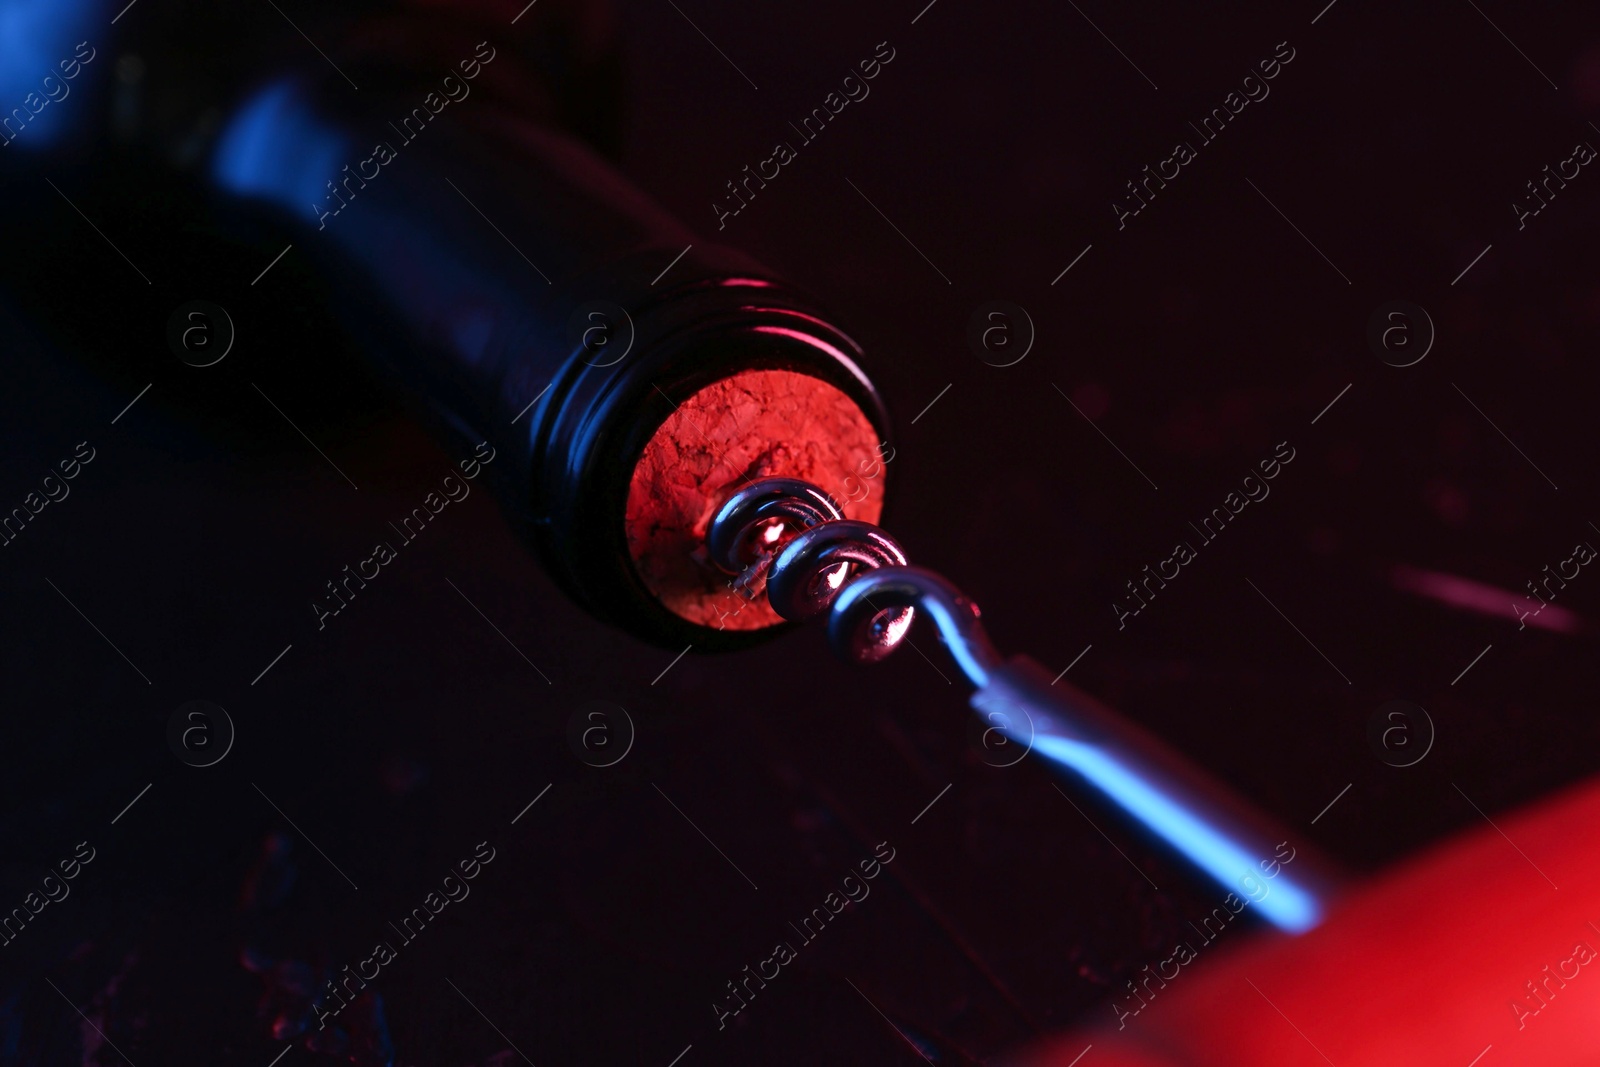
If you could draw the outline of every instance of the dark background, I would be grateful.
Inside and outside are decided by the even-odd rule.
[[[0,908],[10,909],[83,839],[98,856],[0,957],[0,1063],[259,1063],[385,1063],[616,1063],[683,1063],[921,1063],[885,1016],[937,1063],[984,1062],[1050,1028],[1112,1020],[1104,1001],[1218,895],[1068,782],[1062,784],[1110,841],[1066,802],[1037,758],[997,770],[973,746],[963,686],[931,637],[871,670],[836,663],[813,627],[742,654],[679,661],[594,622],[551,587],[483,490],[452,508],[320,633],[307,603],[463,458],[439,448],[339,331],[295,251],[251,287],[287,236],[240,242],[211,232],[184,186],[119,169],[110,143],[85,159],[6,171],[2,507],[10,509],[84,439],[97,457],[0,557],[5,806]],[[625,3],[624,172],[710,239],[715,197],[886,39],[896,59],[721,235],[813,293],[864,345],[898,428],[889,529],[981,603],[998,646],[1030,655],[1072,680],[1127,713],[1358,873],[1402,860],[1489,815],[1549,794],[1595,770],[1593,635],[1528,630],[1401,593],[1389,576],[1400,563],[1516,590],[1596,535],[1593,358],[1600,308],[1593,253],[1600,180],[1586,169],[1520,232],[1510,203],[1579,142],[1600,143],[1600,26],[1577,7],[1552,5],[1236,5],[1207,13],[1150,5],[749,5]],[[308,1048],[291,1031],[323,974],[358,959],[485,839],[497,858],[341,1019],[349,1041]],[[710,1004],[883,840],[897,851],[883,877],[720,1033]],[[1110,604],[1284,440],[1297,457],[1228,530],[1119,633]],[[1110,204],[1284,40],[1297,52],[1270,87],[1120,232]],[[191,298],[227,306],[239,330],[229,361],[204,371],[179,364],[164,341],[168,314]],[[226,760],[196,770],[167,748],[168,716],[192,698],[226,707],[239,734]],[[1393,299],[1426,307],[1438,340],[1417,366],[1389,367],[1366,344],[1368,316]],[[986,366],[965,339],[972,312],[994,298],[1026,307],[1038,340],[1017,366]],[[1394,697],[1426,707],[1438,737],[1415,767],[1388,767],[1367,743],[1369,716]],[[638,733],[628,757],[606,770],[584,765],[568,742],[568,720],[594,699],[625,707]],[[323,61],[270,9],[258,34],[208,47]],[[171,8],[146,0],[116,30],[193,50]],[[153,280],[149,286],[49,187],[48,176]],[[1587,615],[1600,583],[1583,572],[1557,602]],[[256,382],[355,484],[347,483],[251,386]],[[112,31],[95,31],[104,77],[122,54]]]

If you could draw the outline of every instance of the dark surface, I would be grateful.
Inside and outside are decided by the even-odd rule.
[[[474,1063],[602,1063],[715,1063],[921,1063],[884,1014],[938,1063],[980,1062],[1053,1026],[1112,1017],[1103,1000],[1219,895],[1066,784],[1115,847],[1064,800],[1037,759],[996,770],[972,747],[962,689],[931,637],[872,670],[835,663],[815,627],[734,656],[678,661],[593,622],[554,591],[483,491],[452,507],[321,633],[308,603],[455,465],[378,381],[362,376],[294,251],[252,287],[285,238],[227,245],[193,219],[188,194],[117,168],[109,147],[93,163],[47,172],[155,283],[149,286],[34,173],[8,179],[2,501],[8,509],[85,439],[97,457],[1,556],[6,909],[82,839],[98,851],[72,888],[0,952],[0,1063],[119,1063],[76,1007],[133,1063],[267,1064],[292,1039],[271,1026],[308,1003],[260,961],[353,965],[483,840],[497,857],[340,1019],[357,1063]],[[890,526],[916,562],[943,571],[983,605],[996,643],[1059,670],[1091,644],[1070,675],[1353,868],[1370,872],[1483,818],[1533,800],[1594,772],[1594,638],[1528,630],[1398,593],[1387,574],[1399,562],[1516,590],[1596,534],[1593,358],[1600,306],[1592,249],[1600,195],[1587,168],[1519,233],[1509,203],[1580,140],[1600,144],[1600,28],[1577,8],[1494,6],[1446,3],[1395,13],[1351,3],[1206,14],[1097,5],[1082,10],[1161,87],[1155,90],[1072,6],[989,8],[942,0],[926,11],[704,4],[626,6],[632,111],[622,149],[625,172],[709,238],[713,198],[886,38],[897,58],[722,234],[818,297],[863,342],[900,434]],[[897,851],[869,898],[836,921],[721,1033],[711,1004],[883,840]],[[1270,88],[1119,233],[1110,201],[1286,38],[1298,53]],[[1297,457],[1238,521],[1119,633],[1112,601],[1285,439]],[[171,309],[196,297],[225,305],[240,329],[235,353],[209,371],[180,365],[163,340]],[[221,764],[191,769],[167,749],[167,718],[191,698],[225,706],[239,737]],[[1416,367],[1387,367],[1366,346],[1368,315],[1397,298],[1425,306],[1439,341]],[[1395,696],[1424,705],[1439,734],[1423,762],[1397,770],[1368,748],[1368,716]],[[639,732],[629,756],[608,770],[583,765],[568,744],[568,719],[596,698],[625,706]],[[996,369],[967,348],[968,318],[991,298],[1024,305],[1039,336],[1024,362]],[[1593,612],[1600,581],[1583,572],[1556,602]],[[256,382],[357,486],[348,484],[250,385]],[[267,46],[292,56],[303,42],[281,21]],[[336,1062],[298,1041],[280,1064]],[[755,90],[682,16],[686,14],[761,87]]]

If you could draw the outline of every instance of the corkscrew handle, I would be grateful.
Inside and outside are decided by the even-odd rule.
[[[1331,866],[1304,844],[1295,845],[1284,831],[1160,740],[1069,683],[1052,681],[1048,672],[1026,656],[1017,656],[990,672],[987,684],[972,694],[970,705],[992,726],[1008,738],[1073,773],[1243,901],[1248,899],[1263,917],[1280,929],[1298,934],[1320,922],[1341,880]]]
[[[1001,658],[984,631],[978,606],[938,573],[906,564],[900,545],[874,525],[838,519],[838,507],[812,485],[770,478],[741,490],[720,509],[711,526],[711,544],[722,549],[719,562],[731,572],[740,563],[762,569],[773,605],[787,617],[801,618],[829,599],[829,637],[840,657],[864,663],[882,659],[899,646],[915,616],[928,619],[974,690],[970,703],[995,732],[1023,747],[1024,756],[1035,753],[1079,778],[1225,888],[1243,905],[1247,899],[1275,927],[1298,934],[1318,924],[1341,880],[1332,866],[1303,844],[1297,845],[1273,822],[1146,731],[1070,684],[1062,684],[1027,657]],[[736,546],[768,545],[741,558]]]

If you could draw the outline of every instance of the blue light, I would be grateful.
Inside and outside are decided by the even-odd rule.
[[[328,196],[328,185],[351,155],[349,139],[317,119],[295,81],[281,80],[265,86],[240,106],[224,127],[212,164],[213,177],[223,189],[244,196],[268,200],[311,222],[319,222],[320,213],[339,203]]]
[[[0,119],[13,119],[1,139],[20,149],[40,149],[59,138],[66,127],[63,114],[76,106],[69,102],[88,79],[89,67],[77,62],[78,80],[64,79],[61,62],[75,62],[75,45],[91,36],[86,27],[102,25],[103,6],[95,0],[0,0]],[[74,113],[84,122],[94,113],[92,108],[79,107]],[[35,114],[25,103],[30,94],[43,103]],[[99,48],[86,54],[100,58]],[[91,48],[106,41],[88,41]],[[52,89],[44,81],[48,77],[56,88]]]
[[[1078,773],[1223,885],[1238,889],[1244,897],[1243,880],[1248,877],[1267,885],[1257,865],[1258,859],[1216,827],[1199,818],[1156,785],[1094,745],[1040,733],[1033,741],[1034,750]],[[1322,908],[1314,896],[1295,884],[1287,870],[1281,870],[1264,897],[1251,903],[1273,925],[1296,934],[1313,928],[1322,919]]]

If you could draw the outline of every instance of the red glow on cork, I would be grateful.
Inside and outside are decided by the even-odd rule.
[[[639,577],[664,606],[686,620],[716,629],[757,630],[782,622],[760,594],[751,599],[733,590],[730,579],[706,560],[705,540],[711,517],[733,491],[757,478],[783,476],[807,480],[835,496],[847,517],[876,523],[883,503],[883,471],[875,428],[853,400],[835,386],[808,375],[782,370],[750,370],[707,385],[677,406],[647,443],[634,470],[625,512],[625,527],[630,553]],[[762,534],[770,541],[782,533],[776,526]]]

